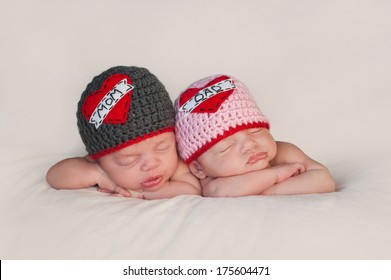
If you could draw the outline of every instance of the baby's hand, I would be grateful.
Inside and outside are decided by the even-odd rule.
[[[293,166],[293,170],[295,170],[295,172],[291,175],[293,176],[298,175],[306,171],[306,170],[305,166],[301,163],[295,162],[297,163],[292,163],[291,165]]]
[[[133,198],[144,199],[144,197],[143,193],[132,190],[127,190],[131,197]]]
[[[305,166],[302,164],[297,162],[295,163],[289,163],[276,166],[275,166],[278,178],[276,183],[279,183],[293,176],[295,176],[305,172]]]
[[[135,191],[126,189],[115,184],[106,174],[102,169],[100,178],[98,182],[98,191],[100,192],[114,194],[112,195],[119,196],[130,197],[143,199],[144,198],[142,193]]]
[[[116,186],[114,191],[107,190],[102,188],[98,187],[98,191],[104,193],[108,193],[113,195],[111,196],[119,196],[130,197],[135,198],[144,199],[144,197],[142,193],[136,191],[124,189],[124,188],[117,186]]]

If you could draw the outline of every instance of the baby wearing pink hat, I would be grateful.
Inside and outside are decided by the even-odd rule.
[[[281,195],[330,192],[335,190],[335,182],[327,168],[309,157],[297,147],[291,143],[275,141],[269,130],[269,120],[260,110],[247,87],[234,77],[226,75],[213,75],[195,82],[180,94],[175,103],[176,117],[176,137],[179,155],[188,164],[191,171],[201,182],[203,195],[210,197],[234,197],[263,194],[268,195]]]

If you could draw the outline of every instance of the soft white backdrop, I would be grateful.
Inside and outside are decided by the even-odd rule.
[[[1,146],[28,143],[30,148],[43,149],[47,153],[65,152],[72,154],[84,153],[75,124],[76,104],[82,91],[93,76],[114,65],[134,65],[147,67],[160,78],[173,98],[192,81],[214,73],[229,73],[244,81],[257,98],[261,108],[271,119],[273,132],[276,138],[293,142],[318,159],[332,163],[334,157],[360,157],[369,153],[385,152],[391,141],[389,100],[391,64],[391,5],[389,1],[332,1],[229,1],[200,1],[158,0],[134,1],[117,0],[111,1],[50,1],[46,0],[22,1],[1,1],[0,18],[1,43],[0,62],[0,116]]]
[[[236,250],[241,258],[256,257],[292,258],[297,257],[359,257],[382,258],[390,254],[384,242],[391,231],[389,216],[390,208],[383,210],[385,205],[390,205],[389,174],[391,150],[391,54],[391,2],[387,0],[321,0],[240,1],[228,0],[110,0],[105,1],[77,0],[64,1],[56,0],[0,0],[0,164],[2,209],[0,215],[2,247],[7,248],[5,257],[125,258],[141,256],[145,258],[176,257],[233,257],[221,249],[229,250],[225,243],[216,244],[214,254],[207,252],[214,249],[205,242],[205,252],[195,247],[184,253],[182,247],[190,241],[184,236],[175,248],[166,247],[171,241],[170,232],[166,232],[167,240],[165,253],[150,248],[139,255],[132,242],[127,253],[115,251],[92,255],[86,249],[97,250],[93,240],[86,244],[82,236],[91,236],[90,232],[80,234],[80,247],[77,234],[71,240],[55,231],[64,232],[64,227],[75,220],[84,226],[85,203],[106,203],[112,207],[120,201],[81,191],[84,200],[80,201],[80,193],[54,192],[43,182],[46,169],[60,158],[85,154],[76,126],[76,106],[81,93],[94,76],[114,65],[145,66],[163,82],[173,99],[190,83],[205,76],[218,73],[230,74],[245,82],[255,96],[263,112],[269,117],[275,138],[295,143],[309,155],[328,166],[335,175],[343,192],[321,197],[285,198],[269,204],[267,198],[244,198],[240,200],[220,200],[214,203],[206,199],[175,199],[170,202],[145,202],[153,217],[156,205],[165,211],[179,201],[190,211],[196,211],[194,226],[203,223],[197,219],[214,218],[201,209],[223,210],[228,205],[229,216],[234,218],[235,213],[230,206],[243,201],[243,213],[254,213],[253,206],[262,212],[260,224],[276,221],[280,229],[290,229],[291,237],[280,235],[276,243],[261,243],[273,253],[249,254],[252,244]],[[115,214],[123,211],[129,217],[138,217],[129,207],[140,202],[121,201],[123,209],[110,208]],[[109,226],[116,221],[107,213],[99,212],[107,228],[119,229],[121,225]],[[350,243],[352,247],[338,255],[327,249]],[[304,249],[298,240],[312,244],[325,244],[315,253],[311,246]],[[379,242],[374,245],[367,244],[367,251],[360,251],[358,244],[367,239]],[[31,231],[41,235],[38,241],[20,235]],[[322,238],[335,230],[340,234],[324,243]],[[355,217],[354,227],[349,227],[344,217]],[[311,238],[302,233],[299,227],[314,231]],[[146,236],[138,245],[144,248],[151,243]],[[265,232],[258,231],[272,240],[275,231]],[[300,207],[303,220],[291,210]],[[61,250],[56,250],[56,241],[65,243]],[[212,225],[221,220],[218,216],[208,222]],[[237,227],[244,228],[239,215]],[[315,227],[304,225],[307,218]],[[384,169],[363,172],[378,166]],[[294,244],[296,250],[289,250],[288,244]],[[56,219],[60,213],[66,222]],[[203,233],[206,240],[210,239],[207,231]],[[381,184],[375,184],[373,180],[380,178]],[[268,216],[270,210],[278,216]],[[54,235],[44,235],[52,230]],[[295,232],[301,235],[297,240]],[[364,228],[372,230],[369,234]]]

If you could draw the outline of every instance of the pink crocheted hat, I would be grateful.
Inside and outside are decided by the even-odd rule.
[[[176,118],[176,136],[179,155],[187,164],[193,161],[219,141],[239,131],[244,129],[261,127],[269,129],[269,120],[263,115],[249,91],[245,85],[234,77],[223,75],[214,75],[200,80],[192,84],[184,91],[179,96],[175,102]]]

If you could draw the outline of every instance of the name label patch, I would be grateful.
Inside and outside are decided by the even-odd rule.
[[[181,95],[184,97],[191,95],[191,97],[184,102],[185,103],[180,104],[179,110],[185,113],[186,115],[192,112],[197,108],[199,112],[215,112],[219,108],[221,104],[233,91],[236,87],[232,79],[226,76],[222,76],[213,80],[204,87],[200,89],[189,89]],[[215,95],[221,95],[221,98],[216,98]]]
[[[109,113],[118,102],[123,97],[134,88],[132,85],[128,84],[126,79],[123,79],[114,86],[113,89],[108,92],[103,98],[97,106],[91,116],[89,122],[90,123],[95,125],[95,128],[98,128]]]
[[[82,112],[87,121],[97,129],[104,123],[107,124],[121,124],[126,122],[129,113],[132,93],[132,89],[136,88],[132,85],[132,79],[126,74],[115,74],[108,77],[97,91],[91,93],[85,100],[82,106]]]

